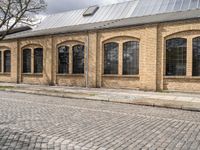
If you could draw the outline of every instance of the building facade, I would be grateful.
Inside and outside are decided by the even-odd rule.
[[[75,86],[82,87],[135,89],[159,91],[161,90],[178,91],[200,91],[200,19],[196,18],[182,20],[159,22],[148,24],[134,25],[92,30],[43,35],[15,38],[8,38],[0,43],[0,82],[5,82],[54,85]]]

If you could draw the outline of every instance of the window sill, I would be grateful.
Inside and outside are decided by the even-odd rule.
[[[164,79],[200,79],[200,76],[164,76]]]
[[[57,74],[55,75],[60,76],[73,77],[84,77],[86,75],[82,74]]]
[[[23,76],[43,76],[43,73],[22,73]]]
[[[5,76],[10,76],[12,74],[10,73],[0,73],[0,75]]]
[[[138,75],[113,75],[115,74],[111,75],[105,75],[105,74],[101,76],[106,77],[110,77],[123,78],[140,78],[140,76]]]

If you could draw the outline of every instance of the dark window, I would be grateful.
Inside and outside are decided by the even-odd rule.
[[[108,43],[104,45],[104,74],[118,74],[118,47],[119,47],[118,43],[111,42],[113,43]]]
[[[193,41],[193,76],[200,76],[200,37],[196,37],[198,38],[194,38]]]
[[[2,72],[2,51],[0,51],[0,72]]]
[[[84,74],[84,46],[82,45],[77,45],[73,46],[73,74]]]
[[[43,71],[43,49],[41,48],[37,48],[35,49],[34,50],[34,73],[42,73]]]
[[[31,49],[24,49],[23,52],[23,73],[31,73]]]
[[[139,42],[135,41],[130,41],[123,44],[123,74],[126,75],[135,75],[139,74]]]
[[[186,75],[186,56],[187,50],[186,46],[187,44],[187,40],[182,38],[174,38],[176,39],[171,39],[166,41],[166,75],[169,76],[181,76]]]
[[[4,50],[4,72],[6,72],[6,73],[11,71],[11,54],[10,50],[6,50],[5,52]]]
[[[60,46],[58,49],[58,73],[69,73],[69,47],[65,46]]]

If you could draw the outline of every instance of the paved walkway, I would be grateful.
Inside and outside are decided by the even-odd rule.
[[[140,106],[125,104],[97,101],[87,101],[79,99],[73,99],[18,93],[13,93],[2,91],[0,91],[0,149],[11,150],[41,150],[53,149],[58,150],[109,150],[157,150],[200,150],[200,112],[188,111],[175,109],[157,108],[145,106]]]
[[[183,93],[173,92],[169,93],[159,92],[148,92],[133,90],[112,89],[94,88],[79,88],[75,87],[55,86],[34,85],[18,84],[10,84],[0,83],[0,87],[7,86],[12,86],[16,88],[7,88],[3,90],[5,90],[14,92],[18,92],[44,95],[61,97],[70,98],[82,99],[104,101],[117,102],[134,104],[145,105],[156,106],[174,108],[189,110],[191,110],[200,111],[200,93]]]

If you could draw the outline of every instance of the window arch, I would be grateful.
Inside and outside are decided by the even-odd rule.
[[[118,74],[118,54],[119,44],[114,42],[112,42],[110,43],[104,44],[104,74]]]
[[[166,41],[166,75],[169,76],[179,76],[186,75],[186,67],[187,49],[187,40],[183,38],[173,38],[175,39],[170,39]]]
[[[11,72],[11,51],[9,50],[5,50],[4,53],[4,72],[7,73]]]
[[[192,75],[195,76],[200,76],[200,37],[197,37],[193,39],[193,64]]]
[[[73,74],[84,74],[84,45],[83,45],[77,44],[79,45],[76,45],[72,47],[73,53]]]
[[[69,73],[69,47],[67,46],[62,46],[58,47],[58,73],[62,74],[63,73]]]
[[[139,74],[139,42],[137,41],[130,41],[123,43],[123,74],[126,75],[135,75]]]
[[[29,48],[23,50],[23,73],[31,73],[31,49],[27,49]]]
[[[34,51],[34,73],[42,73],[43,71],[43,48],[35,48]]]

